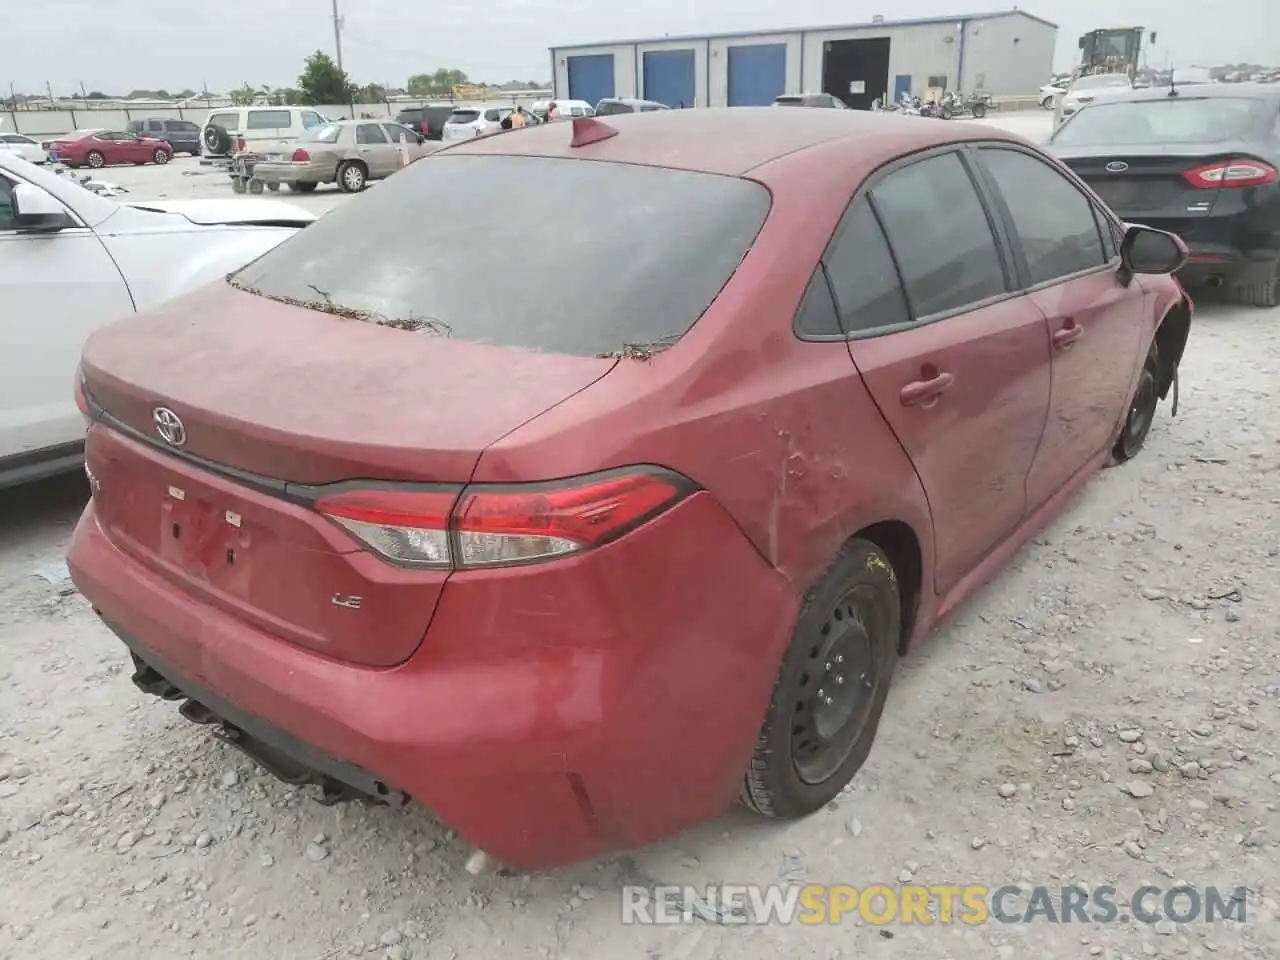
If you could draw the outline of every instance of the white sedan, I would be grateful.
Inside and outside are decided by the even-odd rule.
[[[75,404],[74,380],[84,339],[96,328],[219,279],[261,255],[317,218],[312,212],[281,201],[254,198],[123,203],[90,192],[77,183],[0,150],[0,488],[76,468],[82,459],[85,423]]]
[[[41,164],[48,161],[48,153],[39,142],[20,134],[12,133],[0,133],[0,151],[8,152],[32,163]]]

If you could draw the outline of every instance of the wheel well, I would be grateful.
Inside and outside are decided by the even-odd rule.
[[[887,556],[899,583],[902,620],[902,632],[899,642],[899,653],[903,652],[914,629],[923,581],[923,565],[920,544],[911,526],[899,521],[883,521],[864,528],[853,536],[875,543]]]
[[[1189,333],[1191,314],[1187,301],[1183,299],[1173,306],[1165,316],[1155,334],[1155,341],[1158,352],[1159,371],[1157,385],[1160,399],[1166,398],[1173,382],[1174,376],[1184,352]]]

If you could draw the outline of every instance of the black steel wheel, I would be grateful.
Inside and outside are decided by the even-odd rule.
[[[887,696],[898,653],[902,622],[899,583],[886,555],[875,544],[857,538],[847,544],[818,584],[809,591],[783,662],[744,785],[743,800],[748,807],[773,818],[795,818],[814,812],[834,798],[863,765],[870,751]]]
[[[1143,447],[1152,427],[1159,400],[1158,378],[1159,370],[1159,356],[1157,344],[1153,341],[1142,370],[1124,423],[1111,455],[1112,463],[1121,463],[1133,458]]]
[[[985,102],[975,102],[971,109],[972,116],[976,119],[980,119],[984,118],[987,112],[987,107]]]

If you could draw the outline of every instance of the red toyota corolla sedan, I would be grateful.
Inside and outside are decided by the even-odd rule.
[[[93,493],[69,551],[73,580],[131,652],[140,689],[176,701],[287,781],[319,784],[327,801],[363,795],[399,805],[415,798],[499,861],[532,869],[646,843],[723,812],[737,796],[768,817],[802,817],[832,799],[868,756],[898,656],[984,581],[1105,462],[1134,456],[1174,383],[1191,322],[1191,304],[1169,274],[1186,256],[1176,237],[1120,222],[1066,169],[1023,141],[986,128],[848,111],[781,111],[764,108],[657,112],[536,127],[463,143],[424,159],[214,286],[96,333],[85,346],[79,392],[89,423],[85,461]]]
[[[173,149],[167,141],[137,136],[133,133],[103,130],[76,131],[62,139],[52,140],[47,148],[58,155],[59,160],[68,166],[79,167],[85,166],[96,169],[111,165],[156,163],[162,165],[173,159]]]

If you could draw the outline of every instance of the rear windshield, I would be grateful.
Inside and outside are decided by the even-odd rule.
[[[1239,139],[1248,134],[1263,103],[1259,99],[1218,97],[1194,99],[1183,96],[1148,100],[1095,103],[1080,111],[1058,130],[1050,140],[1056,146],[1150,145],[1181,143],[1210,143]]]
[[[1100,74],[1096,75],[1088,75],[1077,78],[1071,85],[1072,91],[1079,90],[1099,89],[1117,87],[1127,87],[1132,86],[1126,76],[1118,74]]]
[[[462,124],[472,123],[479,118],[479,111],[475,110],[454,110],[448,119],[447,123]]]
[[[304,130],[298,138],[298,142],[307,143],[318,143],[333,144],[337,143],[342,131],[341,124],[331,123],[325,125]]]
[[[804,106],[804,98],[800,97],[778,97],[775,101],[774,106]]]
[[[630,105],[618,102],[602,102],[596,106],[595,115],[599,117],[635,112]]]
[[[411,165],[353,203],[340,206],[233,276],[234,285],[268,297],[370,313],[373,320],[463,340],[571,355],[610,355],[631,344],[667,346],[690,328],[737,269],[768,214],[771,196],[760,184],[739,178],[627,164],[530,157],[438,155]]]

